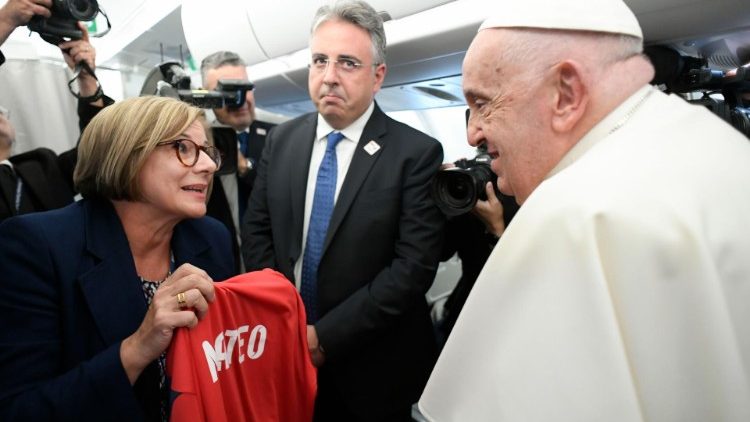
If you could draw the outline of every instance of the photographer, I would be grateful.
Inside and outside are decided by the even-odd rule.
[[[243,261],[239,258],[240,226],[256,175],[256,166],[260,159],[267,132],[273,125],[255,120],[255,108],[253,90],[246,90],[245,101],[238,107],[226,106],[212,109],[218,122],[235,130],[237,135],[237,173],[219,176],[216,182],[208,206],[208,214],[222,221],[229,228],[233,238],[235,257],[240,266]],[[244,61],[235,52],[219,51],[204,58],[201,64],[201,72],[203,87],[207,90],[216,90],[220,80],[227,79],[249,81]]]
[[[3,191],[12,191],[10,196],[5,192],[6,199],[0,207],[0,219],[19,214],[58,208],[73,201],[72,173],[75,166],[77,151],[76,147],[58,156],[48,148],[38,148],[10,157],[15,131],[7,113],[2,116],[5,149],[0,160],[5,160],[2,169]],[[33,16],[51,17],[51,1],[9,0],[0,10],[0,46],[6,40],[16,27],[26,25]],[[92,74],[85,71],[77,73],[79,126],[82,130],[91,118],[104,106],[112,103],[112,100],[102,95],[98,82]],[[77,63],[86,62],[92,71],[95,67],[95,50],[89,42],[88,32],[83,24],[77,24],[82,34],[82,38],[62,42],[58,45],[68,66],[73,70]],[[0,63],[4,63],[4,58],[0,52]]]
[[[470,211],[455,215],[459,211],[445,209],[447,205],[436,198],[444,212],[449,215],[445,225],[443,249],[440,261],[446,261],[456,253],[461,261],[461,275],[453,290],[449,296],[433,305],[433,315],[435,319],[437,341],[441,348],[447,339],[480,272],[498,240],[518,209],[514,198],[498,192],[494,187],[495,173],[487,174],[492,180],[483,183],[484,193],[478,197]],[[446,163],[440,168],[444,175],[447,169],[471,167],[477,164],[476,160],[459,160],[455,163]],[[450,181],[444,181],[442,189],[449,189]],[[480,147],[478,157],[485,155],[487,151]],[[477,180],[477,185],[482,185],[481,181]],[[436,184],[441,184],[437,177]]]

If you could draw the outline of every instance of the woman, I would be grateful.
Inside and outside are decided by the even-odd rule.
[[[208,143],[201,110],[169,98],[141,97],[126,100],[102,110],[91,122],[82,135],[74,181],[84,199],[62,209],[8,219],[0,227],[0,420],[128,420],[164,420],[168,406],[168,387],[163,379],[164,355],[176,327],[193,327],[206,312],[213,297],[212,281],[232,277],[234,265],[228,230],[220,223],[204,216],[212,177],[222,162],[219,152]]]

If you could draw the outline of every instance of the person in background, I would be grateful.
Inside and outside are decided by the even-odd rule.
[[[59,169],[57,162],[58,157],[53,151],[47,148],[38,148],[24,153],[10,156],[15,139],[15,130],[10,121],[10,111],[0,106],[0,222],[5,219],[16,215],[59,208],[71,203],[73,199],[73,192],[65,182],[64,178]]]
[[[45,178],[53,185],[48,189],[54,195],[58,195],[63,192],[68,193],[74,191],[72,179],[77,155],[77,148],[61,153],[54,164],[49,158],[51,150],[44,148],[40,148],[30,155],[24,157],[24,161],[31,161],[36,162],[35,166],[41,165],[47,173],[51,172],[54,176]],[[0,10],[0,47],[17,27],[26,25],[34,15],[50,17],[51,0],[8,0]],[[82,132],[91,119],[104,107],[111,105],[114,101],[104,94],[95,76],[85,70],[77,74],[79,127]],[[85,62],[93,72],[95,67],[96,50],[90,42],[86,26],[79,22],[78,26],[82,33],[83,38],[65,41],[59,44],[64,60],[71,70],[75,69],[77,63]],[[60,193],[57,181],[59,173],[68,186]],[[43,201],[56,201],[45,193]],[[5,58],[0,51],[0,66],[5,62]],[[51,209],[60,205],[54,205],[43,209]]]
[[[747,232],[750,210],[750,142],[712,112],[650,87],[655,69],[642,53],[643,35],[635,16],[622,0],[495,1],[467,52],[463,65],[463,89],[471,111],[470,144],[487,144],[500,192],[515,196],[521,207],[488,259],[445,346],[418,405],[426,420],[445,421],[750,421],[750,237]]]
[[[433,306],[438,344],[441,348],[450,334],[469,294],[487,259],[518,209],[518,205],[513,198],[495,191],[494,183],[488,182],[485,188],[486,200],[478,199],[473,209],[468,213],[448,218],[445,224],[442,261],[450,259],[456,253],[461,262],[461,275],[449,296]],[[454,164],[449,163],[442,166],[448,168]]]
[[[222,163],[219,153],[209,142],[202,111],[174,99],[145,96],[126,100],[102,110],[85,129],[79,147],[79,157],[74,176],[77,189],[84,199],[58,210],[19,216],[0,223],[0,290],[0,420],[159,421],[167,420],[168,386],[164,377],[164,355],[176,327],[193,326],[204,316],[213,297],[212,280],[222,280],[234,275],[229,233],[222,224],[204,215],[213,175]]]
[[[243,105],[237,108],[226,107],[213,109],[218,122],[235,130],[237,134],[237,173],[219,176],[220,181],[216,183],[208,205],[209,214],[224,222],[233,234],[236,258],[240,264],[240,224],[247,208],[247,204],[257,173],[257,167],[265,142],[267,131],[274,125],[256,120],[254,95],[252,90],[247,90]],[[204,89],[215,90],[220,80],[228,79],[249,82],[245,62],[235,53],[227,51],[218,51],[203,59],[201,65],[201,73]]]
[[[430,196],[430,181],[442,162],[442,146],[434,139],[386,116],[373,99],[386,74],[384,33],[382,19],[373,8],[363,1],[343,1],[321,7],[313,19],[310,44],[309,92],[318,111],[279,125],[270,131],[243,226],[243,257],[248,271],[269,267],[279,270],[300,289],[308,319],[308,346],[314,364],[319,368],[315,421],[410,421],[411,407],[422,389],[436,356],[436,346],[425,295],[434,278],[439,260],[444,219]]]

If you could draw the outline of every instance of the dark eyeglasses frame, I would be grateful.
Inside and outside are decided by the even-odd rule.
[[[217,166],[217,170],[221,167],[222,161],[222,155],[218,148],[211,146],[202,146],[189,139],[174,139],[176,140],[161,141],[156,144],[156,146],[175,146],[174,150],[177,157],[181,164],[187,167],[192,167],[196,165],[199,159],[200,152],[204,152]],[[193,162],[189,164],[183,161],[180,155],[179,148],[179,144],[184,142],[188,142],[194,145],[198,152],[195,156]]]
[[[330,58],[320,56],[311,57],[312,62],[308,64],[308,69],[320,74],[325,73],[330,65],[332,64],[336,70],[346,74],[350,74],[355,72],[364,67],[369,66],[376,67],[380,64],[376,63],[369,65],[364,64],[353,58],[342,58],[334,60]]]

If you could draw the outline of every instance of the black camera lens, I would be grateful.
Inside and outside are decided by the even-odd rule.
[[[449,183],[446,188],[449,197],[459,202],[465,201],[471,194],[472,187],[468,181],[464,179],[458,179],[453,183]]]
[[[438,206],[445,215],[450,216],[460,215],[470,211],[476,202],[477,198],[475,184],[471,176],[462,169],[455,168],[438,172],[433,180],[432,189],[432,196]]]
[[[445,215],[450,217],[467,213],[473,208],[478,199],[487,200],[485,187],[488,182],[492,182],[497,178],[490,167],[491,157],[482,151],[473,160],[461,159],[454,162],[455,167],[438,171],[433,180],[431,187],[431,194],[437,205]]]
[[[94,19],[98,12],[98,4],[96,0],[58,0],[55,2],[57,8],[70,17],[79,21],[90,21]]]

